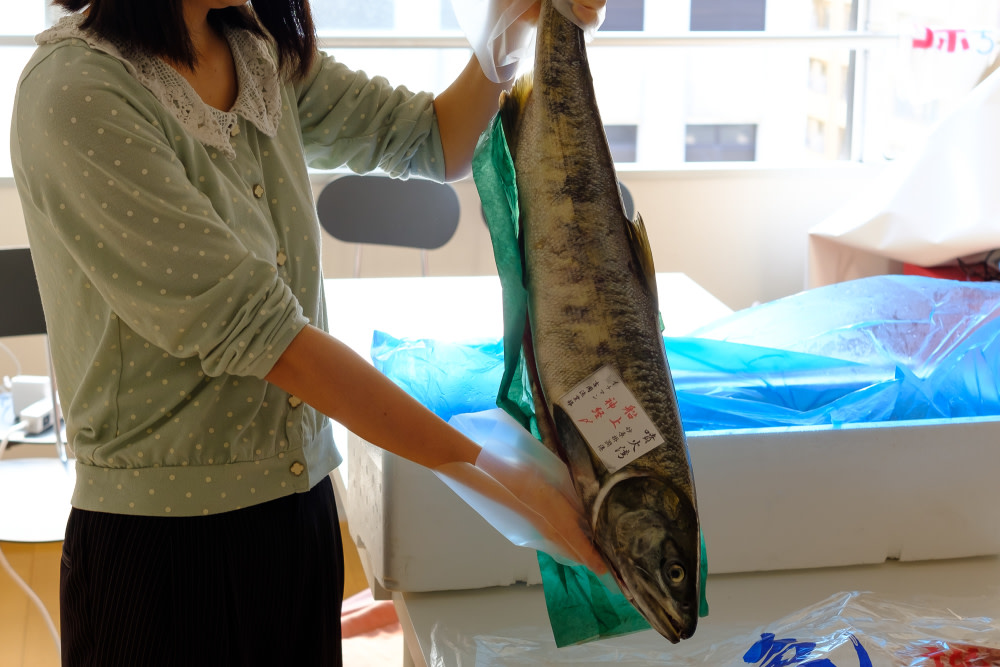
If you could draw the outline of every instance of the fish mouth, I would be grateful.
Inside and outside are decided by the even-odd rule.
[[[632,604],[640,607],[644,618],[650,623],[651,627],[671,642],[675,644],[682,640],[690,638],[694,633],[694,628],[689,621],[676,608],[675,602],[671,599],[664,596],[650,584],[643,580],[637,582],[642,589],[638,592],[626,583],[616,568],[611,568],[612,573],[620,588]],[[652,604],[647,603],[651,600]]]
[[[643,579],[639,582],[644,594],[637,595],[634,599],[647,612],[643,615],[657,631],[672,643],[677,643],[681,640],[689,638],[695,633],[689,622],[676,608],[676,603],[671,599],[664,596]],[[655,604],[649,605],[645,604],[647,599],[652,599]]]

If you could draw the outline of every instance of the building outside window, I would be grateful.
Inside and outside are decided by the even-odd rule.
[[[754,161],[756,156],[756,144],[757,126],[750,124],[719,124],[715,125],[688,125],[686,129],[686,139],[685,162],[719,162]]]
[[[765,29],[765,18],[766,0],[691,0],[690,31],[760,31]]]
[[[360,2],[353,0],[324,0],[311,3],[314,21],[319,31],[334,29],[373,30],[392,30],[395,26],[395,11],[394,0],[367,0]]]
[[[827,93],[827,64],[823,59],[811,57],[809,60],[809,89],[815,92],[822,93]]]
[[[826,123],[822,120],[810,117],[807,121],[807,132],[806,143],[809,150],[821,155],[825,154],[826,150]]]
[[[612,0],[613,8],[608,9],[605,21],[601,28],[602,31],[640,31],[644,30],[645,0]]]
[[[616,163],[636,163],[637,149],[638,127],[634,125],[605,125],[605,130],[612,156]]]

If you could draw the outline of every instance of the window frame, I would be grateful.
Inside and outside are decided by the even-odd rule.
[[[767,30],[731,32],[702,31],[671,34],[654,34],[629,31],[598,31],[587,47],[595,49],[637,47],[650,48],[730,48],[734,47],[829,48],[851,49],[862,55],[871,49],[895,48],[902,36],[894,33],[879,33],[863,30],[811,32],[807,33],[782,33]],[[318,35],[317,44],[320,49],[460,49],[472,53],[464,35],[457,31],[435,35],[411,35],[381,31],[348,32],[344,31],[324,31]],[[849,158],[842,162],[861,162],[863,157],[864,111],[863,99],[866,73],[863,68],[867,58],[855,58],[858,62],[853,84],[849,88],[848,115],[851,126]],[[640,163],[623,163],[624,170],[660,172],[690,169],[693,163],[682,162],[665,168],[658,168]],[[34,36],[0,34],[0,47],[34,47]],[[754,162],[737,162],[741,169],[787,169],[796,165],[782,164],[761,164]],[[0,176],[0,185],[10,185],[14,180],[8,176]]]

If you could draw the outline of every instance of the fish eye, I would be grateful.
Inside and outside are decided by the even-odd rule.
[[[684,581],[686,574],[685,570],[679,563],[673,563],[669,565],[666,573],[669,581],[673,584],[679,584]]]

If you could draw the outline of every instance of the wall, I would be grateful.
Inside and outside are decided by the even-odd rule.
[[[807,232],[876,175],[877,168],[850,163],[792,169],[770,169],[751,166],[699,168],[661,172],[633,172],[622,170],[619,176],[629,189],[647,226],[657,271],[684,272],[730,307],[739,309],[799,292],[805,287]],[[495,273],[489,236],[481,215],[474,183],[469,178],[456,184],[463,216],[454,238],[446,247],[429,253],[429,272],[433,275],[479,275]],[[420,263],[417,251],[369,246],[362,251],[362,277],[420,275]],[[0,247],[27,243],[19,203],[11,181],[0,181]],[[352,276],[355,248],[328,237],[324,239],[324,270],[328,278]],[[11,341],[27,373],[45,373],[44,348],[36,338]],[[0,376],[13,374],[11,361],[0,350]],[[317,189],[330,178],[317,176],[314,182]]]

